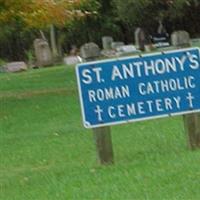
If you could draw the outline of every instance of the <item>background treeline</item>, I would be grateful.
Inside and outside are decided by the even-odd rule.
[[[163,23],[169,33],[175,30],[183,29],[189,32],[192,37],[200,37],[200,0],[111,0],[83,0],[80,5],[80,1],[75,1],[75,3],[79,2],[79,5],[72,6],[66,3],[70,1],[63,1],[66,5],[71,14],[73,10],[77,10],[83,14],[83,17],[75,17],[79,14],[75,11],[73,19],[68,16],[64,15],[63,5],[58,0],[53,3],[58,7],[52,7],[51,3],[42,5],[42,1],[35,0],[31,7],[27,7],[29,1],[23,0],[16,1],[12,0],[8,1],[4,0],[0,0],[0,58],[7,61],[10,60],[28,60],[33,54],[33,42],[35,38],[41,37],[41,33],[43,33],[48,41],[50,41],[50,25],[54,25],[55,29],[55,41],[58,54],[62,55],[69,52],[71,45],[75,45],[79,47],[84,43],[91,41],[95,42],[101,46],[101,37],[105,35],[110,35],[116,40],[120,40],[126,43],[134,43],[134,31],[137,26],[144,28],[147,33],[151,34],[155,33],[158,27],[159,21]],[[44,12],[46,11],[52,14],[45,17]],[[55,19],[53,16],[55,13]]]

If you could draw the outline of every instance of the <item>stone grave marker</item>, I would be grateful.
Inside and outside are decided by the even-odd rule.
[[[80,54],[83,59],[87,61],[94,60],[100,56],[101,55],[99,46],[96,44],[92,42],[88,43],[87,43],[82,46],[81,46],[80,50]]]
[[[146,40],[146,36],[144,30],[142,28],[138,27],[135,31],[135,44],[137,48],[143,51],[144,51],[145,47]]]
[[[7,63],[4,67],[5,72],[17,72],[26,71],[28,69],[26,63],[22,61],[18,61],[20,62],[13,62]]]
[[[64,57],[63,62],[64,60],[64,64],[68,65],[72,65],[77,64],[82,62],[82,60],[80,56],[66,56],[68,57]]]
[[[158,48],[162,48],[171,46],[170,45],[169,41],[170,37],[169,39],[169,34],[165,33],[161,34],[159,33],[155,33],[157,34],[154,34],[150,36],[153,47]]]
[[[43,39],[35,39],[34,41],[34,45],[36,60],[37,63],[35,64],[38,66],[48,66],[53,64],[53,59],[51,51],[49,45],[47,41]]]
[[[118,47],[117,50],[117,55],[121,56],[122,55],[126,55],[130,54],[139,53],[140,51],[139,49],[138,51],[134,45],[123,45],[125,46]]]
[[[181,31],[176,31],[171,34],[171,42],[173,46],[178,47],[186,47],[190,46],[190,37],[188,32],[180,30]]]
[[[103,37],[102,38],[102,45],[104,50],[108,50],[112,49],[112,46],[111,45],[113,41],[113,38],[109,36],[105,36]]]
[[[114,41],[116,42],[112,42],[111,45],[112,49],[115,49],[116,51],[117,48],[125,45],[124,42],[120,41]]]

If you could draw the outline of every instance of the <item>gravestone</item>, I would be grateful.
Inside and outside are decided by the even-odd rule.
[[[113,41],[113,38],[109,36],[106,36],[102,37],[102,45],[104,50],[109,50],[113,47],[111,45]]]
[[[72,65],[77,64],[82,62],[82,60],[80,56],[66,56],[68,57],[64,57],[63,62],[64,60],[64,64],[68,65]]]
[[[36,60],[37,63],[35,64],[38,66],[48,66],[53,64],[53,59],[51,51],[49,45],[47,41],[43,39],[35,39],[34,41],[34,45]]]
[[[178,47],[186,47],[190,46],[190,37],[188,32],[180,30],[181,31],[176,31],[171,34],[171,42],[173,46]]]
[[[141,52],[140,51],[139,49],[138,51],[134,45],[123,45],[125,46],[118,47],[117,50],[117,55],[119,56],[123,55],[127,55],[137,53]]]
[[[162,48],[169,47],[170,45],[170,40],[169,42],[170,38],[169,35],[166,30],[166,29],[163,24],[161,19],[160,21],[159,19],[159,25],[157,29],[157,33],[153,34],[150,36],[151,42],[154,45],[152,46],[158,48]]]
[[[135,44],[137,48],[143,51],[144,51],[145,47],[146,40],[146,36],[144,30],[142,28],[138,27],[135,31]]]
[[[116,41],[111,43],[111,48],[116,50],[118,48],[125,45],[124,42],[120,41]]]
[[[20,62],[12,62],[8,63],[4,66],[4,70],[7,72],[17,72],[26,71],[28,69],[26,63],[22,61],[18,61]]]
[[[151,41],[154,47],[159,48],[165,47],[169,47],[170,46],[169,39],[169,35],[167,33],[159,34],[158,33],[156,34],[151,35]]]
[[[99,46],[96,44],[92,42],[88,43],[87,43],[82,46],[81,46],[80,50],[80,54],[83,59],[88,61],[97,59],[100,55],[101,55]]]

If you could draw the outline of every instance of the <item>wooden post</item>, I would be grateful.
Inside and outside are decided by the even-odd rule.
[[[96,147],[97,154],[98,160],[100,163],[106,165],[115,163],[114,162],[114,158],[112,144],[111,132],[111,128],[108,126],[104,127],[94,128],[93,131]]]
[[[190,149],[193,149],[200,148],[200,113],[193,113],[189,114],[183,115],[183,119],[184,125],[185,130],[188,136],[188,145]],[[190,38],[188,33],[184,31],[177,31],[172,34],[172,44],[178,48],[190,47]]]
[[[193,150],[193,149],[200,148],[200,113],[193,113],[191,114],[183,115],[184,124],[185,130],[188,136],[188,144],[189,148]]]
[[[98,160],[100,164],[106,165],[113,164],[114,162],[114,155],[112,146],[111,129],[109,126],[107,126],[103,127],[93,128],[93,133],[96,147],[97,157]],[[99,55],[100,51],[99,49],[99,52],[96,44],[96,46],[89,44],[91,43],[87,44],[87,48],[84,47],[84,45],[81,49],[81,53],[84,55],[81,57],[84,57],[85,61],[93,61],[97,59]]]
[[[190,113],[192,114],[183,115],[184,127],[187,134],[188,140],[188,144],[189,148],[193,150],[197,148],[200,148],[200,113]]]

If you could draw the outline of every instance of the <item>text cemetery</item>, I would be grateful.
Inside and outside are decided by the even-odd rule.
[[[91,127],[96,125],[99,126],[107,124],[120,123],[128,121],[134,121],[148,118],[157,117],[195,111],[200,110],[200,104],[197,100],[200,94],[200,64],[199,49],[197,48],[169,52],[152,54],[143,56],[103,61],[80,64],[77,68],[77,73],[79,81],[80,95],[85,126]]]

